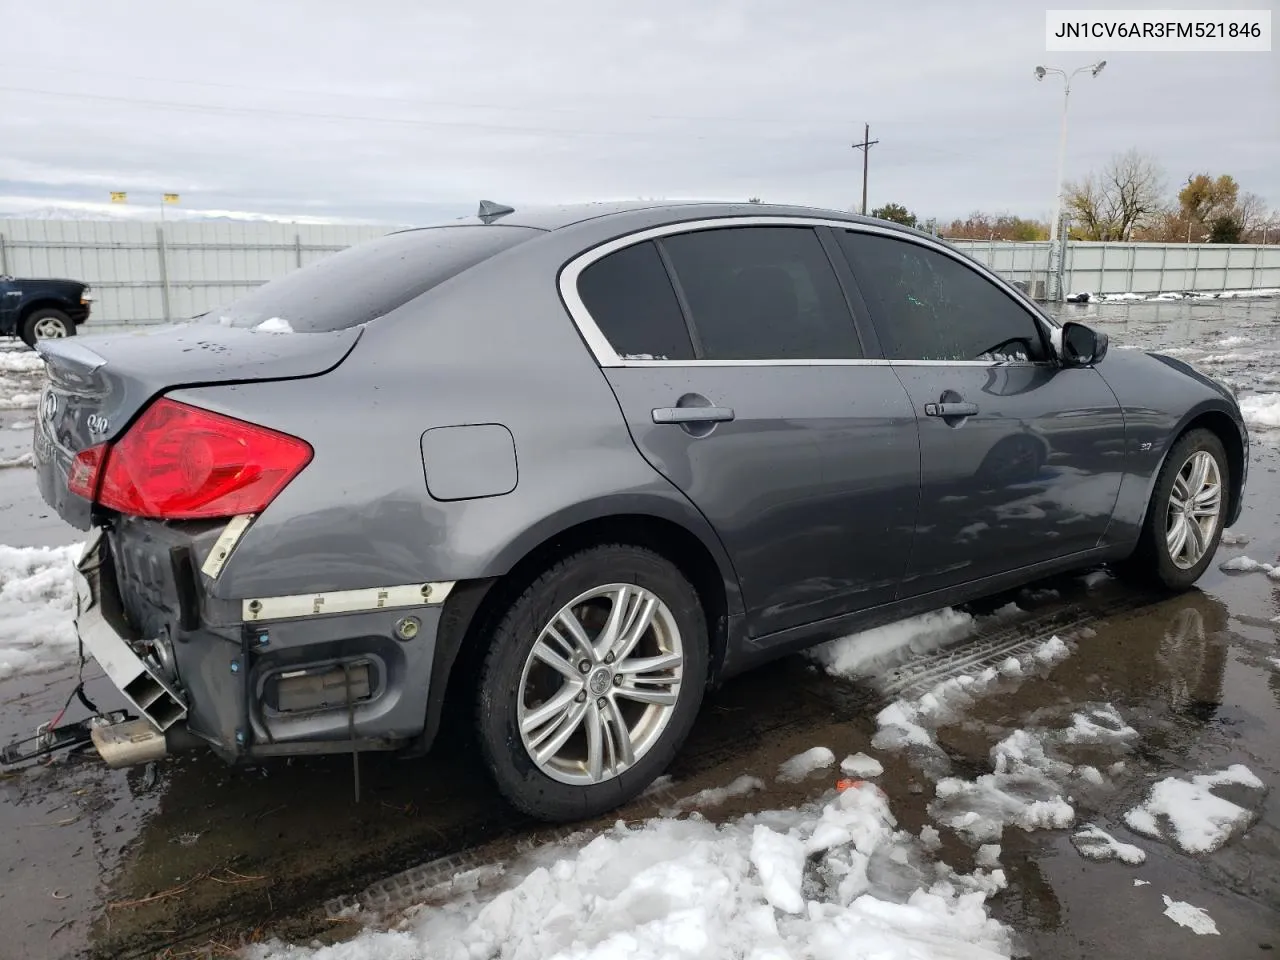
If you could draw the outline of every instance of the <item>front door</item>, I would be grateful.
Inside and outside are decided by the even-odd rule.
[[[621,359],[605,369],[638,448],[653,466],[686,494],[715,527],[735,566],[748,612],[748,630],[756,638],[892,600],[905,571],[915,519],[919,470],[915,420],[908,394],[887,366],[863,364],[859,335],[838,277],[818,235],[807,226],[730,226],[690,231],[643,241],[610,254],[585,269],[577,287],[586,307]]]
[[[1123,475],[1124,422],[1118,401],[1095,369],[1063,368],[1054,360],[1041,323],[1028,308],[968,263],[928,244],[882,234],[849,230],[838,234],[872,315],[883,350],[911,398],[920,429],[922,481],[917,533],[904,595],[916,595],[1086,551],[1098,545],[1110,521]]]

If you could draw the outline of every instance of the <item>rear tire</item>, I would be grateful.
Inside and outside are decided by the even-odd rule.
[[[34,311],[24,320],[20,335],[22,340],[33,349],[38,339],[70,337],[76,335],[76,326],[66,313],[55,308],[42,308]]]
[[[1138,545],[1133,555],[1118,567],[1118,572],[1130,579],[1175,590],[1187,589],[1197,581],[1211,563],[1219,543],[1227,513],[1231,480],[1229,463],[1223,445],[1217,436],[1207,429],[1197,428],[1186,433],[1174,443],[1157,478],[1146,514]]]
[[[706,621],[697,592],[673,565],[651,550],[616,543],[589,548],[561,560],[535,580],[511,604],[497,626],[480,673],[475,722],[482,755],[501,795],[517,809],[540,820],[559,822],[590,818],[614,808],[637,796],[669,765],[690,731],[700,706],[706,681],[709,649]]]

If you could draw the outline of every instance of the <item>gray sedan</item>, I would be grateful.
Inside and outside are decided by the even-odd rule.
[[[95,746],[112,765],[135,764],[196,743],[236,762],[324,752],[426,751],[461,706],[498,791],[520,810],[551,821],[595,816],[638,795],[676,756],[710,684],[790,652],[905,616],[1004,590],[1049,574],[1103,563],[1173,589],[1190,587],[1241,510],[1249,441],[1233,392],[1172,357],[1109,349],[1105,336],[1077,323],[1058,324],[1009,284],[933,236],[837,212],[753,204],[628,204],[518,211],[484,203],[478,217],[384,236],[275,281],[173,331],[40,342],[48,373],[33,438],[41,492],[68,522],[91,533],[78,576],[80,638],[129,701],[136,718],[93,728]]]

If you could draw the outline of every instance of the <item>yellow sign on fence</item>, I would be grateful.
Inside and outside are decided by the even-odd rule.
[[[110,198],[112,203],[123,203],[127,202],[127,192],[110,192]]]
[[[175,193],[165,193],[163,196],[163,202],[167,204],[179,204],[179,194]]]

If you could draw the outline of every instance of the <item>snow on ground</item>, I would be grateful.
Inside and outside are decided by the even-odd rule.
[[[44,364],[43,358],[33,351],[17,351],[8,350],[0,352],[0,373],[37,373],[43,370]]]
[[[1237,785],[1260,791],[1265,785],[1243,764],[1234,764],[1222,771],[1192,776],[1189,781],[1171,776],[1155,784],[1143,804],[1127,812],[1124,819],[1127,826],[1138,833],[1168,842],[1186,853],[1205,854],[1219,849],[1230,839],[1246,830],[1254,818],[1253,812],[1212,792],[1214,787]]]
[[[844,958],[856,942],[859,955],[894,960],[991,960],[1010,956],[1010,930],[987,914],[985,900],[1007,883],[1001,870],[959,874],[934,860],[908,832],[899,830],[883,793],[871,785],[839,793],[794,811],[755,814],[718,826],[698,817],[652,820],[631,828],[621,823],[577,849],[545,849],[507,867],[503,889],[470,894],[445,905],[418,907],[390,930],[367,930],[348,942],[313,948],[268,944],[250,949],[251,960],[456,960],[500,956],[505,960],[649,958]]]
[[[883,765],[877,760],[864,753],[861,752],[848,756],[842,760],[840,766],[842,772],[851,777],[862,779],[868,779],[880,776],[883,772]]]
[[[988,667],[976,673],[966,673],[943,680],[918,699],[901,699],[884,708],[875,718],[879,728],[871,743],[876,749],[897,750],[916,748],[923,752],[939,752],[932,730],[957,718],[964,709],[977,699],[993,691],[1010,678],[1016,678],[1034,670],[1037,663],[1049,666],[1067,657],[1071,651],[1061,639],[1055,636],[1041,644],[1032,654],[1020,658],[1012,656],[997,666]]]
[[[12,394],[0,395],[0,410],[34,409],[39,401],[39,394],[29,392],[18,392]]]
[[[829,675],[841,677],[864,676],[875,673],[894,662],[899,662],[907,656],[927,652],[960,640],[970,634],[975,626],[975,618],[970,614],[950,608],[944,608],[844,637],[811,649],[807,654],[824,667]]]
[[[29,467],[33,465],[33,456],[31,452],[27,452],[13,458],[0,458],[0,469],[8,468]]]
[[[708,788],[677,801],[673,806],[662,811],[663,816],[670,816],[678,813],[720,805],[729,799],[748,795],[765,787],[764,782],[758,778],[743,774],[724,787]]]
[[[1167,907],[1162,913],[1180,925],[1188,928],[1198,935],[1219,935],[1216,924],[1204,909],[1196,907],[1184,901],[1174,901],[1168,895],[1163,895],[1163,901]]]
[[[1087,859],[1096,861],[1117,860],[1130,865],[1141,865],[1146,859],[1146,852],[1135,845],[1121,842],[1110,834],[1093,824],[1086,824],[1076,831],[1071,838],[1072,843],[1080,854]]]
[[[1240,555],[1232,558],[1219,565],[1220,569],[1226,572],[1239,572],[1243,573],[1260,572],[1275,580],[1280,580],[1280,565],[1257,561],[1247,556]]]
[[[1246,290],[1232,290],[1213,292],[1204,291],[1182,292],[1169,292],[1157,294],[1145,293],[1119,293],[1101,294],[1093,292],[1079,292],[1070,294],[1067,298],[1068,302],[1127,302],[1226,299],[1247,299],[1280,296],[1280,288],[1261,288]]]
[[[73,570],[83,548],[79,545],[53,548],[18,548],[0,545],[0,680],[18,673],[36,673],[74,662],[78,645],[72,617],[74,599]]]
[[[1249,395],[1239,398],[1239,406],[1246,422],[1251,427],[1261,429],[1280,428],[1280,393],[1263,393]]]
[[[778,780],[785,782],[797,782],[807,777],[818,770],[827,768],[835,763],[835,756],[828,747],[818,746],[803,752],[783,762],[778,769]]]

